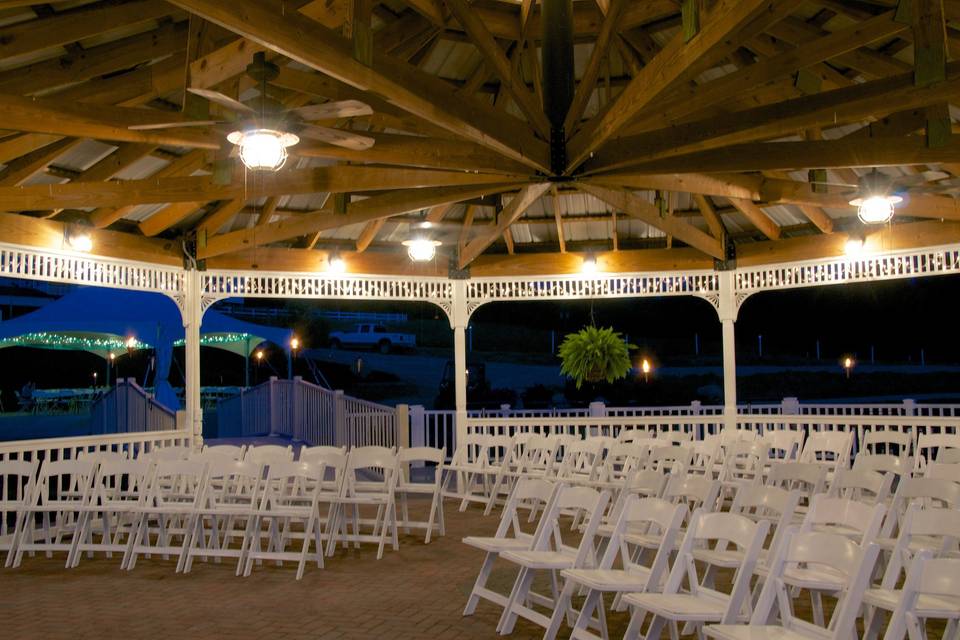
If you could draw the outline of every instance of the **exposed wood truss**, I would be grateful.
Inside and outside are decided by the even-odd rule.
[[[898,247],[956,234],[960,209],[960,1],[720,0],[688,3],[675,0],[573,0],[574,86],[562,123],[543,109],[554,85],[543,85],[543,12],[537,0],[304,0],[279,3],[257,0],[83,0],[76,2],[0,2],[0,165],[0,235],[57,241],[56,225],[86,225],[94,232],[96,252],[176,263],[182,244],[213,265],[299,267],[326,264],[326,252],[336,250],[355,272],[410,268],[400,240],[422,232],[443,242],[433,271],[446,275],[449,264],[477,274],[535,273],[542,266],[575,271],[583,252],[604,253],[605,268],[710,268],[715,260],[788,260],[834,255],[848,235],[869,236],[852,206],[861,176],[877,168],[904,199],[886,233]],[[327,128],[326,138],[302,135],[283,169],[275,173],[245,171],[225,134],[265,115],[236,104],[258,105],[260,86],[247,71],[256,54],[277,67],[266,93],[285,109],[325,110],[311,125]],[[358,101],[370,109],[336,110],[341,101]],[[221,97],[211,102],[185,89],[213,91]],[[332,136],[366,143],[344,146],[327,142]],[[305,120],[278,121],[304,134]],[[683,13],[699,6],[699,22]]]

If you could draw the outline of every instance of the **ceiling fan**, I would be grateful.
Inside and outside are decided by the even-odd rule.
[[[867,190],[880,191],[892,195],[905,195],[912,193],[939,194],[943,193],[960,192],[960,178],[953,177],[947,172],[935,170],[928,170],[913,175],[891,176],[879,172],[875,168],[869,173],[861,176],[858,184],[812,179],[807,181],[811,184],[838,187],[850,189],[852,194],[857,194]]]
[[[356,100],[344,100],[289,109],[268,94],[267,85],[279,75],[279,67],[266,60],[265,52],[256,52],[253,61],[246,67],[246,74],[259,85],[259,94],[253,98],[245,101],[236,100],[218,91],[188,87],[187,91],[219,105],[236,114],[238,119],[233,121],[216,120],[181,121],[130,126],[134,130],[145,130],[175,128],[187,126],[209,126],[229,124],[234,131],[227,136],[235,145],[249,132],[270,132],[278,135],[285,147],[296,143],[302,137],[353,150],[363,150],[371,148],[375,142],[373,138],[348,131],[311,124],[316,121],[371,115],[374,111],[366,104]]]

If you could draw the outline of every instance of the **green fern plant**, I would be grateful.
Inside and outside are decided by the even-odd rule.
[[[584,382],[597,382],[604,381],[611,383],[626,376],[632,366],[629,351],[637,347],[625,342],[619,332],[615,332],[612,328],[600,328],[591,325],[566,336],[558,351],[561,361],[561,373],[573,379],[578,390]]]

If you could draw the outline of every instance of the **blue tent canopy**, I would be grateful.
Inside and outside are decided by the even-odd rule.
[[[44,348],[86,350],[106,358],[111,353],[125,348],[124,343],[130,336],[136,339],[138,348],[154,348],[156,352],[156,376],[155,383],[157,400],[168,406],[177,407],[179,403],[167,379],[172,358],[172,347],[183,340],[185,335],[180,312],[172,300],[160,294],[90,287],[77,289],[54,302],[31,313],[0,323],[0,348],[8,346],[28,346]],[[201,328],[201,344],[228,350],[247,357],[263,342],[271,342],[287,351],[292,333],[289,329],[263,326],[239,320],[209,309],[204,316]]]

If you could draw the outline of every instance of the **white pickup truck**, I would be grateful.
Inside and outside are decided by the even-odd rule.
[[[414,348],[417,340],[413,334],[390,332],[383,325],[369,323],[355,325],[353,332],[331,332],[329,336],[331,348],[335,349],[351,347],[356,348],[371,348],[376,349],[381,353],[388,353],[395,348]]]

